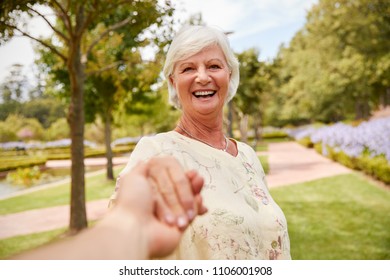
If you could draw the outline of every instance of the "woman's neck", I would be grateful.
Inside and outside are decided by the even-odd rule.
[[[207,142],[209,144],[218,147],[225,145],[225,137],[223,131],[223,121],[222,116],[218,118],[210,120],[204,121],[206,120],[199,120],[189,117],[184,113],[180,119],[178,127],[177,132],[186,134],[186,136]]]

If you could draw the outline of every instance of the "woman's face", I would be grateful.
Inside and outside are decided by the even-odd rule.
[[[220,114],[222,111],[227,95],[230,78],[230,72],[224,55],[219,46],[215,45],[206,48],[194,55],[186,59],[178,61],[175,65],[173,73],[170,78],[170,80],[177,92],[183,111],[188,114],[195,114],[207,115],[215,113]]]

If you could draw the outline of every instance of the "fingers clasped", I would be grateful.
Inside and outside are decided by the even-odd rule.
[[[171,225],[175,225],[181,229],[185,229],[196,216],[204,214],[207,210],[204,206],[200,194],[203,184],[203,178],[195,171],[191,171],[185,172],[183,168],[175,158],[170,156],[154,157],[147,162],[147,173],[148,179],[153,188],[156,204],[156,214],[159,219]]]

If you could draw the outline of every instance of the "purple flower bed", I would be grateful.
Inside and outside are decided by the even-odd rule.
[[[316,129],[312,127],[308,127],[304,130],[294,131],[290,132],[290,136],[298,140],[304,137],[310,137],[311,143],[322,143],[324,147],[328,146],[331,147],[337,151],[341,151],[351,157],[357,157],[364,152],[366,152],[372,157],[380,155],[384,155],[386,159],[390,162],[390,117],[363,122],[355,127],[341,123]]]

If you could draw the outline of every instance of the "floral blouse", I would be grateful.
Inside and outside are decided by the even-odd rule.
[[[239,260],[252,259],[291,259],[290,252],[290,245],[286,220],[282,211],[272,198],[266,185],[264,171],[253,149],[242,142],[237,142],[238,153],[236,157],[198,141],[184,136],[174,131],[170,131],[141,139],[131,155],[125,170],[131,168],[141,160],[146,160],[152,156],[165,155],[172,155],[182,164],[185,170],[195,169],[203,176],[205,182],[202,191],[203,203],[209,209],[205,215],[197,217],[186,230],[178,247],[168,259],[235,259]]]

